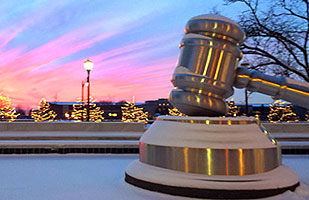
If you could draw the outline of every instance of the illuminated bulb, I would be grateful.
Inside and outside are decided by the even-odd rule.
[[[84,67],[87,71],[91,71],[93,69],[93,65],[94,66],[92,61],[88,60],[84,62]]]

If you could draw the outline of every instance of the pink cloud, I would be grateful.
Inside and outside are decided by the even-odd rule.
[[[120,70],[111,75],[96,79],[96,78],[91,79],[91,93],[94,98],[98,100],[111,100],[115,101],[126,100],[131,100],[134,95],[137,101],[143,101],[160,97],[167,97],[169,92],[172,87],[170,80],[174,68],[175,58],[171,58],[167,59],[158,60],[156,64],[147,66],[143,66],[140,64],[145,70],[145,71],[138,73]],[[43,97],[50,101],[58,100],[59,101],[74,101],[81,96],[81,77],[74,75],[72,68],[80,63],[80,61],[76,61],[46,73],[40,74],[39,76],[35,75],[29,76],[17,82],[11,81],[12,88],[24,88],[21,90],[11,91],[10,93],[17,97],[21,96],[24,98],[12,98],[13,104],[15,105],[22,105],[28,108],[34,107],[38,104],[39,100]],[[159,70],[156,72],[150,72],[155,69]],[[86,72],[83,77],[86,78]]]
[[[81,32],[75,31],[72,33],[70,33],[63,36],[46,44],[35,49],[11,62],[6,65],[1,67],[6,73],[10,73],[9,78],[28,72],[37,68],[43,65],[72,54],[81,50],[88,48],[96,42],[107,38],[111,36],[111,34],[105,34],[92,38],[94,39],[84,41],[78,40],[77,37],[85,34]]]
[[[13,62],[16,58],[17,57],[21,55],[25,48],[26,47],[17,47],[19,48],[10,49],[12,50],[4,51],[0,50],[0,66],[6,65],[9,62]]]
[[[64,65],[60,65],[52,62],[60,58],[89,47],[98,41],[108,38],[112,34],[106,35],[99,35],[90,40],[69,39],[74,36],[82,38],[82,32],[74,31],[33,50],[11,62],[5,66],[10,73],[3,71],[0,74],[3,78],[0,84],[0,88],[5,88],[4,92],[10,96],[15,106],[21,105],[25,108],[36,107],[40,99],[43,97],[50,101],[74,101],[81,96],[81,81],[86,79],[86,74],[82,67],[83,59],[73,61]],[[99,100],[112,100],[117,101],[125,99],[130,100],[134,95],[137,101],[144,101],[158,96],[166,98],[171,88],[165,86],[170,85],[169,81],[174,68],[176,57],[154,60],[147,64],[139,61],[150,49],[157,48],[154,40],[148,39],[114,49],[106,52],[100,53],[91,57],[95,64],[95,68],[91,74],[91,79],[92,83],[91,88],[92,95]],[[42,70],[36,70],[45,64],[49,64],[47,68]]]

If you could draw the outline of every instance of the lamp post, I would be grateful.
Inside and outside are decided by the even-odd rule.
[[[248,98],[248,91],[246,87],[244,93],[245,91],[245,111],[247,117],[249,114]],[[249,63],[243,63],[239,65],[242,67],[248,68],[249,67]]]
[[[87,84],[88,90],[87,94],[88,92],[87,97],[87,121],[90,121],[90,72],[93,68],[93,62],[89,60],[88,60],[84,62],[84,68],[86,69],[87,73]]]
[[[248,91],[246,87],[245,90],[245,112],[247,117],[249,114],[248,100]]]
[[[82,109],[84,109],[84,91],[85,81],[82,81],[82,86],[81,97],[81,101]],[[83,122],[84,120],[84,116],[82,112],[81,119]]]

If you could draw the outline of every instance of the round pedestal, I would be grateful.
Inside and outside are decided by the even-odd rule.
[[[287,190],[293,190],[299,185],[299,179],[297,175],[287,167],[281,165],[281,158],[280,149],[277,143],[266,130],[259,126],[254,118],[248,118],[244,117],[236,118],[187,117],[178,117],[164,116],[155,121],[153,125],[147,130],[140,140],[140,159],[129,166],[126,172],[126,181],[134,185],[144,188],[170,194],[193,197],[208,198],[256,198],[274,195],[281,193]]]
[[[198,198],[217,199],[244,199],[261,198],[276,195],[284,192],[288,190],[294,191],[299,184],[298,176],[289,168],[286,166],[280,166],[275,169],[265,173],[253,175],[241,176],[213,176],[180,172],[166,169],[145,164],[137,160],[129,164],[126,171],[125,178],[126,182],[139,187],[149,190],[174,195]]]

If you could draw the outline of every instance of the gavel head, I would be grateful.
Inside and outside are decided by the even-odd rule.
[[[182,113],[192,116],[217,116],[224,115],[227,111],[227,106],[224,100],[233,94],[233,85],[235,77],[235,70],[242,55],[238,45],[245,40],[245,35],[237,23],[225,17],[218,15],[200,15],[189,20],[185,28],[185,35],[180,44],[180,54],[177,66],[173,75],[172,82],[175,88],[170,93],[169,99],[174,106]]]

